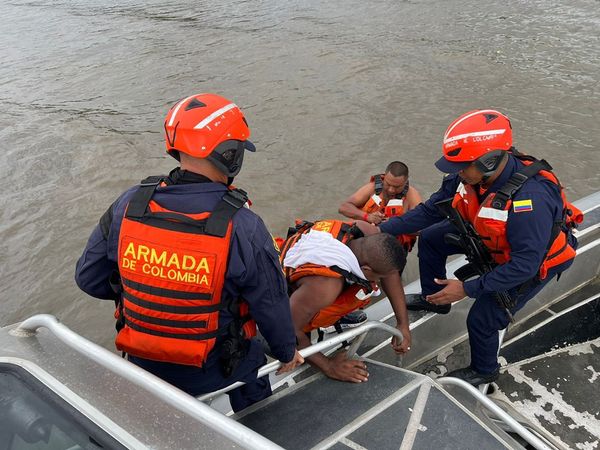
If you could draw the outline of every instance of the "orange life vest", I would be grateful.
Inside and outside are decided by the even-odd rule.
[[[223,302],[222,293],[227,267],[232,228],[231,218],[248,200],[242,190],[228,191],[212,213],[186,214],[167,210],[151,199],[160,181],[157,176],[145,180],[129,202],[120,230],[118,254],[118,262],[122,288],[122,298],[117,311],[122,326],[116,338],[116,347],[129,354],[147,359],[187,365],[202,366],[216,343],[216,338],[234,332],[248,338],[256,334],[256,325],[249,317],[247,304],[241,300]],[[234,331],[230,324],[219,329],[219,311],[226,308],[234,313]]]
[[[339,241],[345,244],[352,238],[348,231],[353,223],[336,220],[322,220],[314,223],[308,222],[301,222],[296,225],[296,232],[291,234],[283,244],[280,259],[287,280],[290,285],[302,278],[308,276],[320,276],[336,278],[344,278],[348,284],[334,302],[317,313],[304,328],[305,333],[320,327],[327,327],[334,324],[345,315],[361,307],[368,305],[373,292],[369,282],[335,266],[330,267],[314,264],[304,264],[296,268],[284,267],[284,260],[287,253],[298,241],[304,234],[311,230],[328,232]]]
[[[550,242],[546,250],[546,255],[540,266],[538,274],[540,279],[545,279],[549,269],[564,263],[574,258],[576,254],[575,250],[568,242],[568,234],[571,228],[582,222],[583,218],[582,212],[567,200],[561,185],[556,177],[551,171],[551,166],[545,161],[540,161],[528,156],[516,152],[515,156],[526,166],[511,177],[507,183],[495,193],[490,193],[480,205],[475,189],[471,186],[460,183],[453,200],[453,205],[465,220],[469,221],[479,235],[497,264],[503,264],[510,260],[511,249],[506,236],[506,228],[509,212],[514,203],[512,198],[524,183],[531,177],[538,173],[559,187],[563,203],[563,209],[564,219],[554,224]],[[532,205],[524,205],[525,209]],[[514,204],[515,209],[520,206]]]
[[[371,213],[379,211],[383,213],[388,217],[399,216],[404,213],[403,203],[408,191],[409,185],[407,182],[403,191],[395,196],[396,197],[385,202],[381,194],[383,190],[383,179],[386,174],[378,174],[371,177],[370,182],[374,182],[374,194],[372,195],[361,209],[367,213]]]
[[[386,217],[402,216],[405,212],[404,207],[404,203],[409,187],[409,183],[407,182],[402,192],[398,194],[393,198],[385,202],[381,194],[383,190],[383,179],[386,174],[378,174],[371,177],[370,182],[374,182],[374,194],[370,197],[361,210],[369,214],[378,211],[384,213]],[[397,236],[398,241],[405,247],[407,251],[411,250],[416,242],[417,236],[412,234],[405,234]]]

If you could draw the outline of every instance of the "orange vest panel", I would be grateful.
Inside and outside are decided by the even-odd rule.
[[[232,225],[229,221],[225,237],[212,236],[199,231],[182,231],[170,225],[173,221],[165,220],[159,225],[133,219],[125,215],[123,220],[119,239],[118,262],[123,288],[121,310],[124,326],[119,332],[116,339],[116,347],[129,354],[147,359],[187,365],[202,366],[214,346],[219,330],[219,311],[229,252]],[[208,218],[210,213],[184,214],[168,211],[151,200],[148,205],[151,213],[165,213],[198,221]],[[252,333],[250,325],[247,330]]]
[[[320,327],[328,327],[334,324],[340,319],[349,313],[369,304],[370,300],[368,297],[363,300],[359,299],[361,291],[363,295],[365,295],[362,287],[355,285],[351,285],[344,289],[335,301],[327,307],[319,311],[303,329],[304,332],[309,332]]]

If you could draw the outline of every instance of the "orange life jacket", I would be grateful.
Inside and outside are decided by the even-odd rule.
[[[374,183],[374,194],[370,197],[361,210],[369,214],[378,211],[384,213],[386,217],[402,216],[405,212],[404,207],[404,203],[409,187],[409,183],[407,182],[402,192],[398,194],[393,198],[385,202],[381,194],[383,190],[383,179],[385,174],[372,175],[370,181]],[[416,242],[417,236],[412,234],[405,234],[397,236],[398,241],[405,247],[407,251],[411,250]]]
[[[548,270],[574,258],[576,253],[575,249],[568,243],[568,232],[584,219],[582,212],[567,200],[561,185],[556,177],[551,171],[551,166],[545,161],[541,161],[529,156],[523,155],[515,151],[515,156],[521,160],[526,167],[513,174],[507,183],[495,193],[490,193],[480,205],[475,189],[471,186],[460,183],[453,200],[453,205],[465,220],[469,221],[479,235],[497,264],[503,264],[510,260],[511,249],[506,236],[506,228],[510,207],[517,209],[519,205],[513,203],[513,197],[527,180],[538,173],[559,187],[563,203],[563,220],[554,224],[549,244],[547,248],[545,257],[539,268],[538,276],[542,280],[546,278]],[[532,204],[526,204],[520,207],[529,208]]]
[[[383,213],[388,217],[399,216],[403,214],[404,212],[403,202],[407,194],[409,186],[408,180],[402,192],[401,192],[395,196],[396,197],[385,202],[381,194],[383,190],[383,179],[385,174],[372,175],[370,181],[374,183],[374,194],[372,195],[361,209],[367,213],[371,213],[379,211]]]
[[[147,359],[187,365],[202,366],[215,345],[217,337],[235,333],[248,338],[256,334],[256,325],[249,317],[247,304],[241,300],[223,302],[222,295],[230,248],[233,215],[247,202],[246,193],[240,190],[228,191],[212,213],[186,214],[172,211],[162,207],[152,199],[155,190],[161,181],[159,177],[151,177],[145,180],[129,202],[120,230],[118,254],[118,261],[123,296],[116,312],[122,326],[116,338],[116,347],[129,354]],[[226,308],[233,312],[234,320],[225,327],[219,329],[219,311]]]
[[[287,253],[298,241],[304,234],[311,230],[328,232],[339,241],[346,244],[352,237],[348,232],[353,223],[336,220],[322,220],[314,223],[302,221],[296,224],[295,233],[291,233],[283,244],[280,259],[287,281],[291,285],[301,278],[308,276],[320,276],[336,278],[343,278],[348,283],[342,292],[332,304],[319,311],[304,328],[305,333],[320,327],[327,327],[334,324],[345,315],[361,307],[368,305],[373,292],[369,282],[335,266],[330,267],[314,264],[306,264],[293,268],[284,266],[284,260]]]

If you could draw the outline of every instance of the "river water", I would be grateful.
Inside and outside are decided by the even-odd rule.
[[[91,230],[105,210],[123,190],[148,175],[166,173],[175,163],[164,152],[161,131],[165,113],[176,100],[196,92],[217,92],[235,101],[246,113],[259,152],[248,155],[236,184],[250,192],[256,210],[275,234],[282,234],[295,218],[335,217],[339,203],[390,161],[400,159],[409,164],[412,184],[426,196],[436,189],[442,177],[432,164],[439,157],[442,132],[457,115],[474,108],[496,108],[511,116],[517,148],[551,161],[572,200],[600,189],[599,162],[600,4],[598,0],[545,1],[437,0],[331,0],[186,2],[179,0],[5,0],[0,3],[0,140],[0,175],[6,190],[0,198],[0,325],[12,323],[39,312],[54,314],[75,330],[109,348],[113,345],[112,304],[87,297],[73,283],[73,269]],[[416,278],[416,255],[411,255],[405,279]]]

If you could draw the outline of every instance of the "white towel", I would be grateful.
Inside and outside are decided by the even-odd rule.
[[[367,279],[364,274],[356,257],[350,248],[333,237],[330,233],[321,231],[310,230],[300,238],[296,244],[288,251],[284,259],[283,265],[286,267],[296,268],[304,264],[310,263],[330,267],[334,265],[355,275],[363,279]]]

